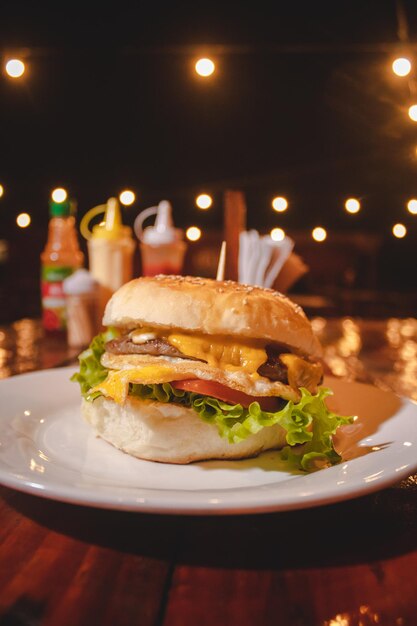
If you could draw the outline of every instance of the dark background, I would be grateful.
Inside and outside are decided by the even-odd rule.
[[[45,242],[50,191],[63,185],[78,202],[79,215],[127,187],[137,192],[137,203],[125,211],[125,220],[130,224],[138,211],[166,197],[172,201],[179,226],[198,225],[205,231],[220,231],[222,224],[222,194],[226,188],[241,188],[247,196],[248,224],[264,232],[277,225],[299,238],[300,253],[304,234],[319,223],[329,230],[328,242],[320,248],[322,254],[334,234],[367,234],[378,239],[373,261],[377,266],[377,280],[371,285],[356,284],[382,291],[417,292],[415,273],[417,220],[404,209],[408,198],[417,197],[417,124],[409,120],[406,109],[413,103],[414,78],[397,78],[390,68],[394,57],[405,54],[412,59],[417,31],[417,5],[411,1],[373,0],[365,2],[291,2],[157,3],[127,2],[91,4],[3,2],[0,23],[1,57],[19,56],[25,60],[27,71],[19,81],[0,75],[0,182],[6,189],[0,201],[0,238],[10,242],[9,261],[0,266],[0,286],[4,302],[15,299],[10,316],[36,313],[39,254]],[[218,69],[210,80],[199,79],[192,69],[196,58],[206,55],[214,59]],[[213,195],[214,203],[210,212],[197,211],[193,197],[202,190]],[[269,203],[276,194],[288,197],[291,208],[283,215],[273,212]],[[351,216],[342,209],[346,197],[360,197],[363,211]],[[31,213],[32,223],[28,229],[18,230],[14,219],[22,210]],[[409,233],[403,241],[394,240],[390,230],[395,222],[405,223]],[[400,43],[398,14],[405,15],[409,41]],[[305,289],[318,289],[317,282]]]

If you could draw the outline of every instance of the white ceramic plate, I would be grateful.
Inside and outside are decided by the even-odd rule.
[[[310,474],[291,474],[280,460],[278,451],[268,452],[255,459],[223,462],[214,461],[178,466],[143,461],[130,457],[94,435],[80,415],[79,386],[68,381],[75,368],[64,368],[21,375],[0,381],[0,482],[12,488],[49,498],[98,507],[162,513],[191,514],[215,514],[250,513],[304,508],[356,497],[399,481],[417,469],[417,404],[367,385],[328,379],[325,384],[334,389],[333,407],[345,414],[357,414],[359,418],[354,425],[345,427],[336,444],[346,460],[339,465]]]

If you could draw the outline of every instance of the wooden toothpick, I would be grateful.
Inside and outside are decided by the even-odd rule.
[[[221,247],[216,278],[216,280],[221,281],[225,280],[224,279],[225,273],[226,251],[226,241],[223,241]]]

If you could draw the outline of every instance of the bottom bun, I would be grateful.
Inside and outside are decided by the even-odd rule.
[[[97,434],[111,444],[129,454],[142,459],[168,463],[183,464],[201,460],[218,459],[236,459],[254,456],[265,450],[278,449],[285,445],[285,430],[277,425],[266,427],[237,444],[230,444],[227,439],[220,436],[216,426],[204,422],[193,409],[174,404],[130,398],[122,406],[102,396],[91,402],[83,400],[82,405],[83,416],[91,425]]]

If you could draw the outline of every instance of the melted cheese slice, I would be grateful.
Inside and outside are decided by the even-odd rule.
[[[130,332],[131,341],[136,344],[141,344],[151,339],[159,338],[163,339],[177,349],[184,355],[207,362],[210,366],[229,371],[243,371],[248,374],[257,374],[257,369],[268,359],[263,342],[240,343],[234,338],[230,338],[202,335],[193,335],[177,332],[158,331],[154,329],[142,327]]]
[[[106,379],[101,383],[95,386],[90,392],[93,393],[98,391],[107,397],[111,397],[116,402],[120,404],[124,403],[127,397],[130,383],[151,384],[169,382],[189,378],[189,374],[183,374],[175,371],[175,368],[167,366],[152,365],[148,365],[143,367],[123,370],[110,370]]]
[[[294,354],[281,354],[280,359],[287,368],[288,383],[293,388],[305,387],[311,391],[315,392],[322,379],[323,371],[322,367],[320,363],[311,363]]]
[[[185,334],[176,333],[172,333],[167,336],[167,341],[185,355],[190,356],[205,361],[212,367],[218,368],[230,371],[243,371],[249,374],[256,374],[258,369],[267,359],[267,355],[264,347],[239,343],[234,339],[221,338],[215,337],[193,336]]]

